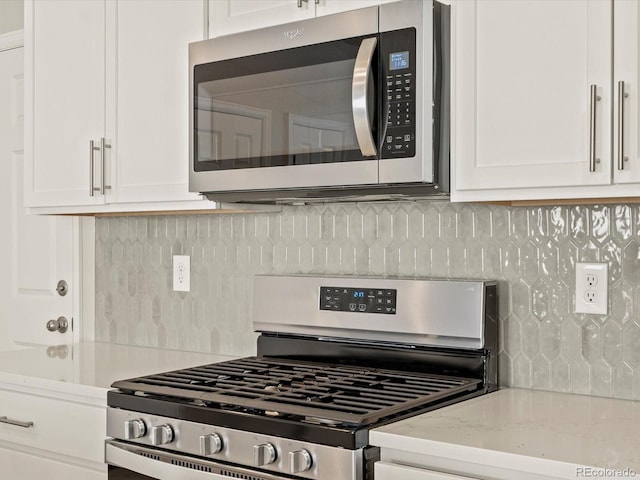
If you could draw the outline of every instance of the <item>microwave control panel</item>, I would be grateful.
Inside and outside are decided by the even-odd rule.
[[[382,100],[387,113],[385,120],[386,124],[383,133],[381,153],[381,158],[411,157],[415,156],[416,129],[416,50],[416,33],[414,28],[380,33],[380,53],[384,86],[382,94],[386,97]]]

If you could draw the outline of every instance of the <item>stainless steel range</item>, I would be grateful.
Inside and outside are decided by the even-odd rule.
[[[495,282],[462,280],[394,279],[359,277],[256,276],[254,286],[254,328],[261,333],[257,347],[257,356],[116,382],[108,397],[106,459],[109,465],[109,479],[225,479],[272,480],[285,478],[318,479],[373,479],[373,464],[379,457],[378,449],[368,445],[368,433],[373,428],[495,390],[497,386],[497,295]]]

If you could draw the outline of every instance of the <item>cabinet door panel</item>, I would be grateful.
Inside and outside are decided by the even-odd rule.
[[[475,480],[470,477],[451,474],[424,469],[382,462],[376,462],[375,467],[375,476],[376,480],[396,480],[400,479],[405,480]]]
[[[640,76],[640,6],[637,1],[623,0],[614,2],[614,99],[614,183],[640,183],[640,91],[639,87]],[[624,82],[624,92],[626,96],[618,99],[619,82]],[[619,110],[622,105],[623,119],[619,120]],[[619,154],[624,158],[620,162]],[[623,135],[619,136],[620,130]]]
[[[116,79],[115,85],[108,87],[107,109],[109,113],[108,136],[112,142],[110,166],[113,170],[106,176],[112,180],[112,189],[107,202],[139,202],[195,200],[200,197],[188,193],[188,114],[188,43],[204,39],[204,13],[202,0],[167,1],[150,4],[146,1],[129,0],[117,2],[115,32],[108,32],[107,43],[109,49],[116,47],[115,55],[108,53],[108,59],[114,57],[117,65],[109,76]],[[113,118],[111,107],[117,106]],[[116,41],[111,40],[110,35],[115,35]]]
[[[316,15],[318,16],[332,14],[350,10],[353,10],[397,1],[399,0],[319,0],[319,2],[316,6]]]
[[[56,480],[60,479],[69,480],[107,480],[107,467],[104,465],[95,470],[48,459],[0,447],[0,478],[6,479],[17,480],[52,479]]]
[[[26,137],[25,202],[27,206],[87,205],[104,203],[103,196],[90,197],[90,159],[89,140],[99,140],[104,134],[105,58],[104,54],[105,0],[37,0],[26,4],[26,101]],[[101,180],[96,172],[96,181]]]
[[[453,117],[453,148],[456,165],[455,186],[456,190],[541,187],[606,184],[610,183],[611,81],[611,3],[605,0],[561,0],[554,2],[551,12],[547,3],[534,0],[511,2],[485,0],[456,2]],[[598,160],[595,173],[589,171],[590,121],[590,87],[593,83],[597,87],[595,149]]]
[[[298,0],[209,0],[209,38],[256,29],[295,21],[316,16],[314,0],[302,1],[300,7],[297,6]]]

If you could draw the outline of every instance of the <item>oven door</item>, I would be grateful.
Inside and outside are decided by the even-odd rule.
[[[115,440],[106,440],[105,456],[108,467],[108,480],[227,480],[231,478],[241,478],[251,480],[281,480],[285,478],[280,476],[193,457],[126,443]]]
[[[190,45],[191,76],[190,191],[215,192],[292,189],[354,185],[374,185],[378,183],[378,105],[380,92],[376,90],[378,71],[377,9],[364,9],[353,16],[356,22],[342,32],[334,22],[343,19],[341,15],[315,19],[298,25],[294,24],[219,38]],[[239,44],[249,44],[236,57],[203,62],[215,52],[237,52]],[[277,33],[276,49],[254,54],[255,49],[262,50]],[[282,45],[283,31],[291,36],[300,33]],[[306,45],[315,37],[323,39]]]

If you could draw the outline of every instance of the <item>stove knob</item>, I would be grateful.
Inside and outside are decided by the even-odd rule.
[[[204,435],[200,436],[200,454],[204,456],[210,455],[221,452],[223,448],[223,444],[222,439],[218,434],[214,433],[212,434]]]
[[[150,437],[151,435],[151,443],[154,445],[162,445],[167,444],[173,441],[174,435],[173,430],[170,425],[163,425],[152,427]]]
[[[276,449],[273,445],[269,443],[257,445],[254,446],[254,466],[258,466],[257,467],[274,463],[277,457]]]
[[[310,453],[306,449],[295,451],[289,452],[290,468],[290,473],[294,474],[306,471],[310,469],[312,465],[312,458]]]
[[[142,437],[146,434],[147,430],[146,426],[143,420],[139,419],[133,419],[125,422],[125,427],[124,438],[128,440],[136,439]]]

